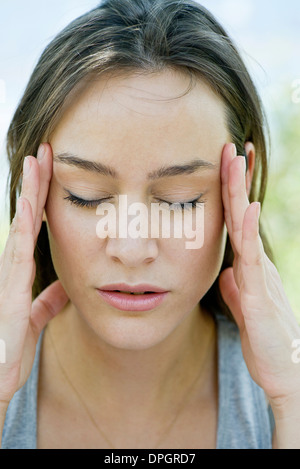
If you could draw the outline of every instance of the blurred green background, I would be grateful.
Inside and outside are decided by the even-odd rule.
[[[274,252],[275,262],[280,274],[287,295],[299,322],[300,322],[300,286],[298,277],[300,270],[300,218],[299,214],[300,208],[300,153],[299,149],[300,139],[300,87],[286,86],[281,92],[278,101],[278,105],[272,109],[272,140],[271,169],[265,202],[262,213],[262,219],[265,223]]]
[[[300,270],[300,245],[299,241],[300,225],[299,211],[300,207],[300,62],[300,30],[299,26],[300,4],[298,0],[263,2],[256,0],[204,0],[199,2],[205,6],[217,17],[236,43],[256,84],[265,107],[270,125],[272,142],[270,162],[270,171],[266,197],[261,216],[272,245],[277,265],[286,293],[300,323],[300,288],[298,277]],[[4,144],[5,134],[17,103],[21,97],[33,68],[41,53],[55,34],[73,19],[97,5],[98,0],[29,0],[25,3],[21,0],[12,0],[0,3],[0,16],[2,20],[0,31],[0,210],[0,253],[3,249],[8,233],[8,203],[4,191],[8,173]]]

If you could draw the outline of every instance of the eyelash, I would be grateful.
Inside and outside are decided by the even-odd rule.
[[[98,200],[92,200],[90,201],[82,199],[70,193],[69,192],[69,196],[64,198],[64,200],[68,200],[71,203],[79,207],[84,208],[96,208],[100,204],[112,198],[112,197],[105,198]],[[206,204],[206,200],[201,200],[202,194],[201,196],[193,201],[185,202],[179,203],[181,202],[169,202],[160,200],[158,201],[162,203],[166,203],[170,206],[174,204],[175,210],[183,210],[188,211],[196,208],[198,203],[202,205]],[[193,207],[184,207],[184,204],[191,204]]]

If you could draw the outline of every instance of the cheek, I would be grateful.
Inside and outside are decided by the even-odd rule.
[[[82,210],[72,206],[68,201],[63,200],[63,198],[53,191],[49,193],[46,208],[48,236],[53,264],[58,277],[66,284],[70,281],[70,285],[78,284],[82,285],[90,268],[94,265],[97,257],[97,253],[101,251],[104,241],[98,238],[96,232],[97,218],[91,214],[84,214]]]
[[[173,263],[174,268],[173,272],[177,271],[178,278],[181,278],[182,290],[190,295],[189,298],[196,303],[205,295],[215,281],[220,271],[224,256],[227,236],[227,232],[224,220],[222,203],[218,200],[213,206],[206,207],[204,213],[204,245],[199,249],[192,250],[185,249],[183,244],[180,245],[175,258],[175,251],[173,259],[177,259],[177,263]],[[180,251],[180,256],[177,255]]]
[[[222,265],[225,250],[227,235],[224,219],[222,202],[216,197],[214,205],[212,203],[204,205],[204,226],[199,229],[204,229],[204,242],[202,247],[198,249],[186,249],[186,241],[194,241],[194,239],[176,239],[161,241],[162,254],[170,280],[176,287],[179,296],[178,301],[184,298],[185,306],[192,306],[201,300],[213,284],[218,276]]]

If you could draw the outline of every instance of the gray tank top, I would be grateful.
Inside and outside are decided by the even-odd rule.
[[[242,355],[239,333],[237,326],[221,315],[217,315],[218,347],[218,370],[219,392],[217,442],[217,449],[272,449],[272,438],[274,427],[274,418],[270,407],[267,403],[264,392],[251,378]],[[8,407],[3,431],[2,444],[2,449],[36,449],[37,435],[37,397],[39,370],[39,362],[43,333],[42,333],[37,344],[36,355],[31,374],[24,386],[16,392]]]

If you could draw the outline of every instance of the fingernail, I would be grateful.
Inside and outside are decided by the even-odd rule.
[[[242,162],[243,160],[242,164],[243,170],[243,174],[247,173],[246,172],[246,161],[244,156],[241,156]]]
[[[38,149],[37,157],[38,161],[42,161],[43,158],[45,154],[45,146],[42,144],[41,143]]]
[[[233,144],[232,149],[232,158],[235,158],[237,155],[237,151],[236,146],[237,145]]]
[[[27,157],[25,157],[24,161],[23,170],[23,174],[24,176],[28,176],[30,172],[31,168],[31,162],[29,158]]]
[[[22,216],[24,209],[24,204],[22,198],[19,198],[17,201],[17,210],[18,216]]]

